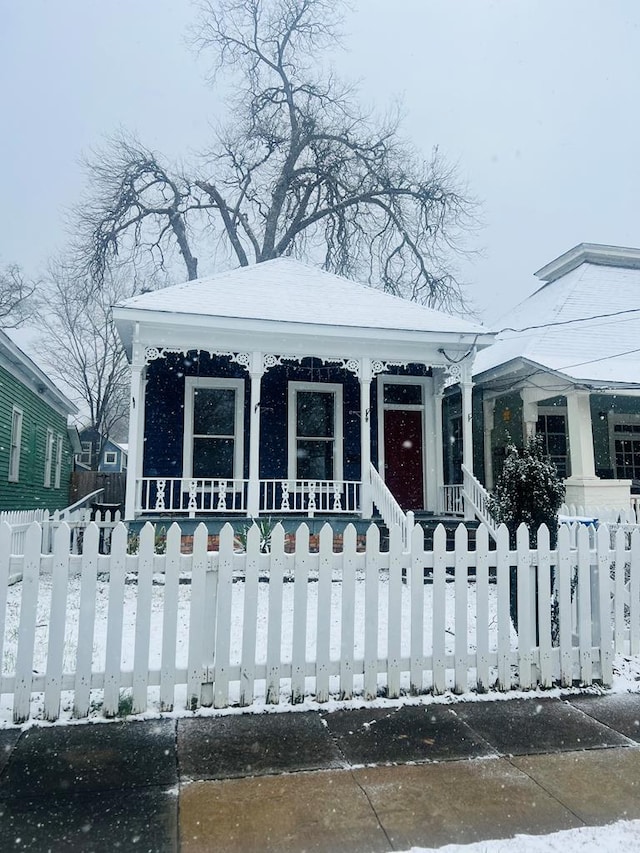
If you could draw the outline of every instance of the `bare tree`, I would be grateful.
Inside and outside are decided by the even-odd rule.
[[[135,286],[109,274],[105,276],[102,288],[88,288],[84,279],[76,274],[68,264],[57,262],[51,265],[45,288],[45,310],[41,311],[40,324],[43,332],[39,347],[41,353],[49,365],[49,371],[79,407],[85,419],[85,426],[96,430],[103,441],[127,421],[129,407],[128,398],[129,366],[113,322],[112,304],[135,293]]]
[[[208,255],[220,246],[241,266],[285,255],[322,258],[325,268],[349,276],[363,276],[388,290],[434,306],[460,306],[463,295],[451,271],[451,250],[472,220],[473,204],[458,191],[454,173],[436,152],[427,162],[401,137],[398,115],[380,121],[358,109],[352,89],[341,84],[331,72],[317,71],[320,55],[338,41],[343,3],[327,0],[203,0],[196,38],[199,49],[213,56],[213,79],[229,74],[234,84],[229,105],[230,121],[218,132],[216,143],[191,176],[175,173],[157,156],[133,140],[119,138],[92,168],[95,198],[84,219],[90,246],[90,272],[99,278],[117,256],[138,257],[146,248],[162,266],[167,251],[179,252],[189,278],[197,278],[197,262],[192,243],[206,240]]]
[[[19,267],[15,265],[9,265],[0,269],[0,328],[16,328],[31,318],[35,309],[35,299],[36,283],[25,279]]]

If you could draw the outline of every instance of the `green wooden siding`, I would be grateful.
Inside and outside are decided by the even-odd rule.
[[[38,395],[0,366],[0,510],[13,510],[43,508],[51,510],[62,508],[69,504],[69,493],[72,464],[72,450],[67,432],[67,419],[52,408]],[[17,482],[9,482],[9,460],[11,441],[12,416],[14,405],[23,411],[22,434],[20,452],[19,478]],[[44,486],[47,429],[52,429],[54,440],[54,452],[50,488]],[[55,489],[56,448],[58,435],[62,438],[62,456],[60,487]]]

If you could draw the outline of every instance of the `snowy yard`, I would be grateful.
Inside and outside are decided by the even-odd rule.
[[[35,675],[46,673],[52,586],[51,575],[42,575],[39,583],[33,668]],[[6,626],[1,675],[8,677],[14,675],[17,653],[22,585],[19,581],[8,589]],[[124,585],[123,634],[121,653],[122,672],[131,672],[134,660],[138,587],[136,576],[129,574]],[[69,578],[62,672],[74,673],[76,665],[80,603],[80,577]],[[149,671],[160,671],[161,661],[165,592],[164,575],[155,573],[153,580],[151,606]],[[96,606],[92,666],[93,672],[104,672],[105,665],[109,595],[109,580],[99,576],[96,586]],[[192,586],[188,575],[183,574],[178,585],[176,668],[185,671],[188,664],[189,630]],[[240,667],[242,653],[246,586],[243,578],[235,577],[231,588],[230,645],[230,666]],[[255,659],[257,665],[266,665],[268,639],[271,584],[263,576],[258,584]],[[282,586],[281,662],[291,664],[293,648],[294,583],[285,581]],[[363,659],[365,640],[365,584],[363,576],[356,578],[353,635],[353,653],[356,661]],[[378,586],[378,657],[385,658],[388,652],[389,622],[389,576],[381,573]],[[342,583],[334,577],[331,587],[330,653],[332,662],[341,658]],[[306,660],[316,660],[318,601],[318,579],[309,579],[307,590]],[[409,584],[401,585],[401,657],[408,658],[410,653],[411,596]],[[445,631],[445,653],[454,655],[456,613],[453,581],[446,584]],[[431,654],[433,634],[433,585],[427,582],[424,586],[424,611],[423,638],[425,655]],[[470,581],[468,588],[467,644],[470,654],[476,649],[476,584]],[[496,609],[496,586],[489,585],[489,649],[495,652],[497,645]],[[0,726],[11,721],[11,696],[6,694],[0,704]],[[151,687],[149,691],[149,711],[159,710],[158,689]],[[176,711],[185,705],[185,688],[178,686],[176,690]],[[99,713],[101,691],[92,691],[92,710]],[[281,702],[291,701],[287,681],[283,679]],[[62,718],[68,716],[71,706],[63,691]],[[362,692],[362,676],[355,675],[355,696]],[[35,696],[32,705],[32,717],[40,716],[41,709]],[[336,678],[331,681],[331,697],[337,698],[339,690]],[[238,684],[234,684],[231,694],[232,703],[238,702]],[[264,680],[261,694],[257,683],[257,704],[264,702]],[[516,635],[512,632],[512,647],[516,646]],[[409,685],[403,681],[402,688],[408,690]]]

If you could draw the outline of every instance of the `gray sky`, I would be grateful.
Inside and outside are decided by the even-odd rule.
[[[470,243],[484,250],[483,256],[463,265],[463,275],[481,315],[488,323],[536,289],[533,271],[580,241],[639,246],[637,207],[640,194],[638,95],[640,62],[640,4],[635,0],[356,0],[346,26],[348,50],[336,56],[336,68],[342,77],[360,80],[363,103],[383,108],[393,99],[403,99],[406,135],[428,155],[434,145],[457,166],[472,195],[482,201],[484,226]],[[0,196],[1,202],[0,263],[19,263],[29,275],[36,275],[51,254],[64,248],[66,211],[80,200],[85,183],[80,156],[120,127],[135,131],[144,144],[174,160],[206,147],[219,106],[215,92],[203,83],[204,66],[185,45],[186,29],[196,14],[189,0],[0,0]]]

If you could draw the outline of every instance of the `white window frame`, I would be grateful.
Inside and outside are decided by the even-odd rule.
[[[44,488],[51,488],[52,483],[53,463],[54,441],[54,433],[51,428],[47,428],[46,435],[44,469]]]
[[[609,449],[611,468],[614,475],[614,479],[618,479],[617,474],[615,443],[616,438],[624,438],[624,433],[615,433],[615,426],[626,425],[631,425],[635,427],[640,427],[640,414],[634,413],[619,413],[607,413],[609,440]],[[635,436],[640,439],[640,431],[628,434],[632,437]]]
[[[104,456],[104,465],[117,465],[117,451],[105,451]]]
[[[343,478],[343,458],[344,454],[343,427],[343,385],[339,383],[289,381],[288,386],[288,477],[294,484],[297,479],[297,395],[299,391],[307,392],[332,393],[334,397],[333,477],[333,482],[341,482]]]
[[[243,479],[244,463],[244,416],[245,384],[244,379],[200,377],[186,377],[185,383],[183,458],[183,478],[190,479],[193,475],[193,432],[194,392],[198,389],[232,388],[236,390],[235,414],[233,479]]]
[[[61,434],[57,434],[56,439],[56,455],[54,479],[54,488],[59,489],[61,485],[62,452],[63,450],[63,439]]]
[[[91,466],[92,444],[93,443],[85,441],[81,442],[82,451],[80,454],[76,454],[76,460],[82,464]]]
[[[22,409],[14,405],[12,410],[11,433],[9,455],[8,481],[13,482],[19,482],[20,462],[22,438],[22,433],[24,414]]]

